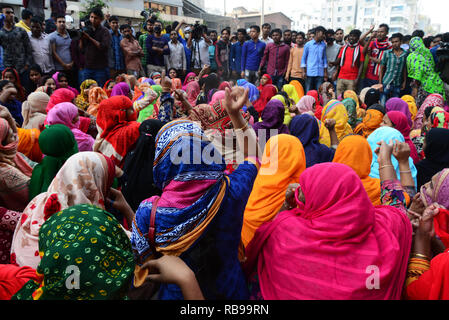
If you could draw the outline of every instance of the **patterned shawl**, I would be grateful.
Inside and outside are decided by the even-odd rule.
[[[106,92],[100,87],[95,87],[89,90],[89,92],[88,103],[89,101],[89,106],[86,112],[91,115],[95,117],[97,116],[99,104],[104,100],[108,98],[108,96]]]
[[[21,128],[28,129],[41,129],[45,121],[46,115],[46,107],[50,99],[50,98],[46,93],[42,92],[33,92],[28,96],[27,100],[22,105],[22,113],[24,121]]]
[[[80,89],[81,93],[76,97],[75,101],[75,105],[80,109],[85,111],[89,107],[88,94],[89,87],[93,85],[98,86],[97,82],[94,80],[88,79],[84,81],[83,81],[80,87]]]

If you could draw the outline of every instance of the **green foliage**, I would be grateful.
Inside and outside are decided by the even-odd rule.
[[[80,17],[81,19],[85,18],[92,9],[96,7],[99,7],[103,9],[105,8],[109,8],[109,4],[110,0],[83,0],[84,4],[83,11],[80,11]]]

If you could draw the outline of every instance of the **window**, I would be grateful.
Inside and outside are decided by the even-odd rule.
[[[372,8],[365,8],[364,13],[365,16],[373,15],[374,13],[374,9]]]
[[[353,7],[352,6],[348,6],[347,9],[348,11],[352,11]]]
[[[338,7],[338,12],[341,12],[343,9],[343,7]]]
[[[342,18],[341,20],[341,17],[338,17],[337,20],[337,22],[341,22]]]

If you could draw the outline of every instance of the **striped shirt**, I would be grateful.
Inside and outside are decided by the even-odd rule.
[[[385,85],[401,86],[403,82],[403,70],[405,66],[407,58],[407,52],[402,49],[402,54],[398,57],[393,51],[393,49],[389,49],[391,50],[386,51],[381,61],[381,65],[386,66],[384,76],[382,82]]]

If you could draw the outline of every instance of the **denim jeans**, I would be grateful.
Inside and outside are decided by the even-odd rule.
[[[84,77],[82,81],[81,82],[87,79],[91,79],[96,81],[98,85],[98,86],[103,87],[105,83],[109,78],[110,75],[109,68],[99,69],[89,69],[85,68],[83,74],[84,72]]]
[[[381,94],[381,98],[380,102],[384,107],[386,104],[387,100],[393,97],[400,97],[401,90],[401,86],[385,85],[384,86],[383,91]]]
[[[309,77],[309,75],[306,79],[306,92],[308,92],[312,90],[319,90],[319,87],[323,84],[324,80],[324,77]]]
[[[284,76],[280,75],[281,76],[271,76],[273,85],[277,87],[279,91],[281,91],[283,86],[285,83],[285,81]]]
[[[246,70],[245,71],[245,80],[253,84],[257,84],[256,83],[258,79],[258,71]]]

